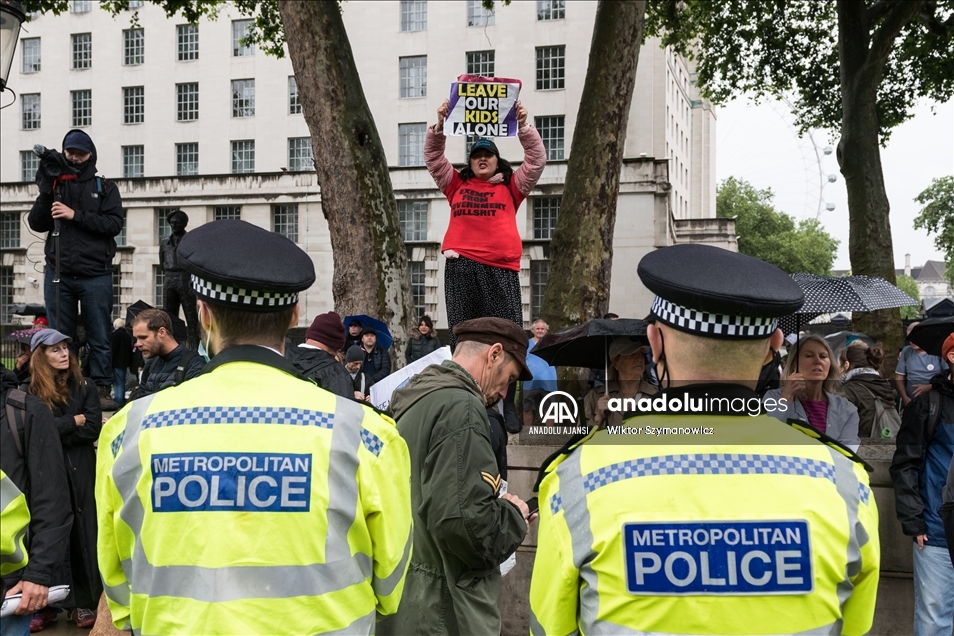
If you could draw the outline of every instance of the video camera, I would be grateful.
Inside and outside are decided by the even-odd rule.
[[[33,146],[33,153],[40,159],[37,173],[36,180],[42,191],[48,192],[52,191],[54,181],[66,175],[76,175],[80,172],[72,166],[70,164],[64,155],[55,149],[49,149],[39,144]]]

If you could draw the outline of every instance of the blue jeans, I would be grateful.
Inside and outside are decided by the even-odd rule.
[[[0,618],[0,636],[28,636],[30,633],[30,624],[33,617],[33,612],[25,615],[11,615]]]
[[[914,582],[915,599],[914,632],[915,636],[951,636],[954,619],[954,565],[952,565],[950,554],[946,548],[926,545],[922,550],[914,542],[913,548]]]
[[[60,286],[60,322],[57,324],[56,307],[56,297],[53,267],[47,267],[45,272],[44,293],[50,327],[57,330],[73,339],[73,344],[77,343],[77,332],[78,304],[81,310],[85,328],[86,340],[90,353],[90,376],[94,383],[101,386],[111,386],[113,377],[111,349],[109,339],[112,328],[112,308],[113,294],[111,273],[93,277],[78,277],[62,275]]]
[[[114,401],[118,404],[120,408],[125,405],[125,393],[126,369],[122,368],[114,368],[113,388],[114,390]]]

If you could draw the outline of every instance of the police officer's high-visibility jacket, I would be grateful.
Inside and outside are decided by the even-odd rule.
[[[531,631],[533,635],[666,633],[675,634],[862,634],[872,626],[880,560],[876,504],[863,466],[769,416],[646,416],[627,419],[628,431],[598,431],[550,467],[541,484],[538,544],[530,591]],[[698,434],[654,437],[654,428],[698,427]]]
[[[28,559],[24,541],[30,521],[30,515],[24,495],[0,469],[0,576],[4,576],[26,566]]]
[[[257,634],[372,633],[377,612],[390,615],[398,608],[411,549],[410,472],[408,449],[392,424],[367,407],[337,396],[295,376],[297,370],[278,354],[261,347],[234,346],[217,355],[198,378],[130,403],[104,426],[99,446],[96,489],[99,526],[99,563],[114,624],[138,634]]]

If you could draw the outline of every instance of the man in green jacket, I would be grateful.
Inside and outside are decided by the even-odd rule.
[[[392,395],[391,405],[399,432],[408,444],[411,456],[411,491],[414,526],[413,552],[399,611],[378,624],[377,634],[499,634],[501,627],[500,606],[501,582],[499,566],[522,543],[531,520],[526,503],[510,493],[500,496],[501,480],[492,448],[486,407],[504,398],[511,382],[533,378],[526,364],[528,340],[524,331],[511,321],[498,318],[480,318],[458,324],[454,330],[458,343],[452,360],[428,367]]]

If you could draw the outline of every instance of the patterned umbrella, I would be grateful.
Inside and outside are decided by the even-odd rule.
[[[4,339],[12,341],[17,341],[23,344],[30,345],[34,334],[47,327],[30,327],[32,328],[13,331]]]

